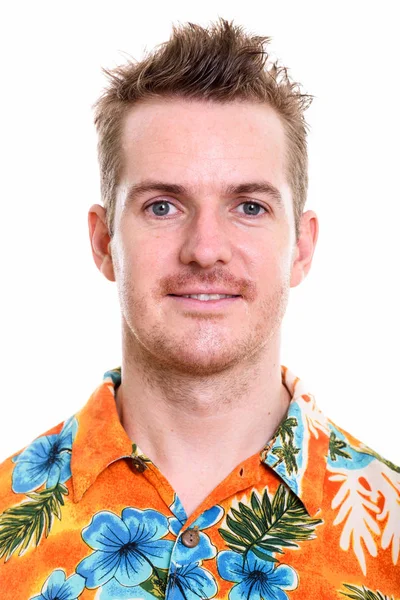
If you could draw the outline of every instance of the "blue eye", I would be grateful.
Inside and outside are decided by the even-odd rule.
[[[256,202],[251,201],[247,201],[242,203],[238,206],[243,205],[247,205],[251,210],[250,214],[245,212],[246,215],[251,216],[258,216],[259,212],[258,209],[261,209],[267,212],[265,208],[258,203]],[[256,214],[254,214],[253,210],[256,210]]]
[[[147,211],[152,207],[156,207],[153,212],[151,216],[160,217],[164,217],[171,213],[168,205],[172,206],[176,208],[172,202],[165,200],[159,200],[161,201],[156,201],[147,206],[144,210]],[[253,201],[244,201],[237,206],[244,205],[248,207],[249,212],[244,212],[245,216],[255,217],[259,216],[260,210],[261,208],[267,214],[268,210],[258,203]]]
[[[153,212],[154,216],[158,216],[162,217],[169,213],[170,211],[168,207],[168,209],[164,208],[168,205],[174,206],[171,202],[164,200],[160,200],[162,201],[157,201],[147,206],[145,210],[146,210],[152,207],[156,207],[158,206],[162,207],[159,213],[154,213]]]

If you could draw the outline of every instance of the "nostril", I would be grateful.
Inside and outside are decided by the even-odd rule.
[[[240,472],[240,476],[243,476],[243,468],[241,468],[239,474]]]

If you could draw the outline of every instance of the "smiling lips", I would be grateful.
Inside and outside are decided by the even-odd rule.
[[[179,297],[196,299],[202,301],[209,301],[238,297],[234,295],[222,294],[209,294],[202,293],[198,294],[190,294],[174,295],[172,296]]]
[[[194,294],[192,295],[169,295],[178,305],[180,304],[187,310],[193,310],[198,312],[206,311],[204,312],[214,311],[218,312],[226,309],[232,304],[239,302],[242,296],[236,296],[216,294]]]
[[[209,288],[211,287],[205,288],[206,287],[200,288],[191,288],[193,289],[188,288],[180,291],[180,293],[168,294],[172,296],[185,297],[211,296],[232,297],[239,296],[236,293],[226,289],[218,288]]]

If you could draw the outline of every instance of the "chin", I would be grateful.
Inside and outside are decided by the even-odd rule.
[[[220,361],[222,360],[214,361],[206,360],[202,361],[199,360],[195,361],[177,361],[167,366],[176,373],[180,373],[183,375],[196,377],[205,376],[209,377],[215,374],[222,373],[236,364],[236,361]]]
[[[205,341],[201,345],[193,343],[193,345],[189,339],[181,344],[178,351],[176,347],[165,352],[160,357],[160,346],[157,347],[156,353],[161,362],[160,366],[165,370],[169,370],[188,375],[199,376],[208,376],[222,372],[242,362],[250,355],[254,353],[254,349],[250,349],[246,346],[241,345],[234,340],[216,344],[209,344]]]

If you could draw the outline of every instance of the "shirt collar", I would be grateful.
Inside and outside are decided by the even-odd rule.
[[[296,376],[286,367],[281,365],[282,379],[292,398],[286,415],[277,429],[273,437],[260,453],[262,462],[272,468],[296,495],[301,500],[310,516],[314,516],[319,510],[322,500],[327,462],[329,449],[330,435],[329,421],[316,404],[315,397],[310,393],[306,384]]]
[[[282,381],[290,393],[291,401],[286,415],[270,441],[262,450],[260,454],[261,462],[271,468],[301,500],[310,516],[314,516],[321,504],[329,444],[329,433],[328,420],[318,408],[313,395],[309,393],[307,386],[286,367],[281,365]],[[74,502],[78,502],[104,469],[116,460],[141,454],[140,450],[129,438],[119,419],[115,399],[115,392],[121,381],[121,366],[104,373],[102,382],[95,390],[84,407],[75,415],[78,421],[78,430],[72,446],[71,467]]]
[[[115,400],[115,391],[121,380],[121,367],[105,372],[103,382],[96,388],[83,408],[75,415],[78,422],[77,433],[72,446],[71,463],[71,469],[74,501],[78,502],[86,491],[95,481],[102,471],[111,463],[121,458],[132,456],[132,443],[120,421]]]

